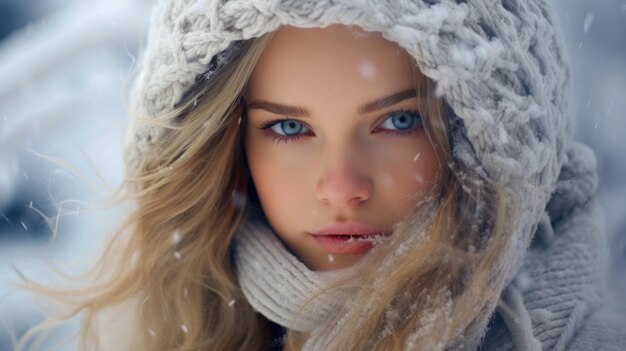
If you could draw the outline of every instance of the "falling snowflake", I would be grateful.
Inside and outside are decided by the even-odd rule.
[[[594,16],[593,12],[590,12],[586,14],[583,25],[583,29],[584,33],[587,33],[592,25],[594,20]]]
[[[423,184],[424,182],[424,180],[420,173],[415,173],[414,176],[415,180],[420,184]]]
[[[359,71],[361,76],[367,80],[371,80],[375,78],[377,72],[376,68],[374,64],[368,61],[363,61],[359,66]]]
[[[173,246],[175,246],[179,244],[181,240],[181,236],[179,232],[177,231],[175,231],[172,235],[171,241]]]

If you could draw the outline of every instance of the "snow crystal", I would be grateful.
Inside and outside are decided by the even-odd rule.
[[[153,329],[149,328],[147,330],[150,336],[155,337],[156,337],[156,334]]]
[[[181,240],[181,236],[179,232],[177,231],[176,231],[172,234],[171,241],[173,246],[175,246],[179,244]]]
[[[383,330],[380,334],[379,338],[381,339],[385,337],[393,334],[394,326],[393,324],[397,322],[400,317],[400,313],[395,309],[391,308],[392,309],[387,309],[385,312],[385,318],[387,322],[384,329]]]
[[[28,180],[29,180],[29,178],[26,172],[23,173],[25,179]]]
[[[369,61],[364,61],[360,63],[359,68],[359,72],[362,77],[368,80],[373,80],[376,76],[377,70],[375,65]]]
[[[188,329],[186,325],[182,324],[180,326],[182,331],[185,333],[188,333]]]
[[[27,230],[28,230],[28,228],[24,222],[20,222],[24,229]]]
[[[180,252],[176,251],[174,252],[174,256],[177,260],[181,260],[182,258],[182,254],[181,256]]]
[[[394,255],[397,256],[401,256],[405,254],[409,249],[410,247],[410,243],[404,242],[403,241],[396,249]]]
[[[183,291],[184,297],[188,297],[188,289],[186,288],[185,287]]]
[[[583,27],[584,33],[587,33],[592,25],[594,20],[594,16],[593,12],[588,12],[590,13],[587,13],[584,20]]]
[[[354,38],[361,40],[366,38],[369,37],[369,33],[361,29],[360,27],[356,26],[351,26],[351,32]]]
[[[165,167],[160,167],[158,171],[160,175],[161,174],[168,173],[172,171],[173,169],[173,167],[172,166],[169,166]]]
[[[209,126],[210,122],[208,120],[204,122],[203,123],[203,127],[205,127],[205,128]]]
[[[413,160],[413,162],[415,162],[420,158],[421,154],[419,151],[414,157]]]
[[[423,184],[424,182],[424,180],[420,173],[415,173],[414,176],[415,180],[420,184]]]
[[[235,304],[236,300],[234,299],[232,300],[228,303],[229,308],[230,307],[231,307]]]
[[[332,254],[328,254],[328,260],[329,262],[333,262],[334,260],[334,256]]]

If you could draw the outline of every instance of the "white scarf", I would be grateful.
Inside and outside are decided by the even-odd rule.
[[[310,332],[323,322],[332,310],[340,305],[327,294],[320,295],[301,311],[296,320],[296,313],[328,283],[348,272],[348,268],[324,272],[312,271],[287,250],[284,245],[267,225],[260,222],[251,222],[242,225],[235,237],[234,257],[237,270],[238,279],[243,292],[248,301],[254,308],[268,319],[289,329],[304,332]]]

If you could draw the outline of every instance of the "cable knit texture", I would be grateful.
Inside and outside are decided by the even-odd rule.
[[[155,9],[151,22],[147,46],[139,63],[139,71],[131,96],[133,108],[142,115],[157,116],[171,111],[197,79],[209,79],[237,48],[238,41],[260,36],[286,24],[305,28],[322,27],[332,24],[357,25],[366,30],[380,32],[386,39],[396,42],[414,57],[421,71],[435,82],[437,93],[443,97],[462,121],[472,154],[489,177],[508,189],[511,203],[522,215],[496,265],[506,279],[503,297],[518,313],[513,317],[490,306],[478,317],[478,331],[467,339],[466,348],[476,347],[489,327],[490,331],[482,345],[485,349],[506,350],[564,349],[594,310],[600,295],[595,284],[604,256],[600,211],[590,198],[595,186],[595,162],[591,151],[570,141],[570,121],[567,101],[569,74],[550,10],[544,0],[333,0],[160,0]],[[130,128],[126,148],[129,173],[133,173],[144,155],[158,145],[163,131],[158,126],[134,124]],[[455,152],[456,162],[469,162],[460,154]],[[268,298],[274,298],[271,292],[259,290]]]

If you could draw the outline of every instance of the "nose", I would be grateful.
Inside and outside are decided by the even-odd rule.
[[[317,185],[316,193],[318,200],[332,207],[340,208],[357,206],[365,202],[372,196],[373,186],[371,179],[361,170],[357,166],[349,157],[344,156],[332,159],[324,170]]]

